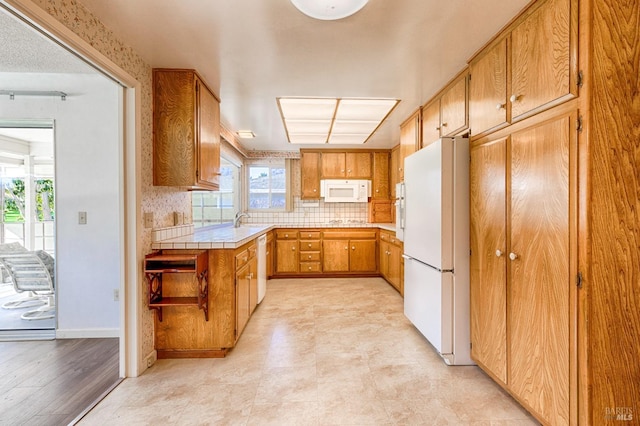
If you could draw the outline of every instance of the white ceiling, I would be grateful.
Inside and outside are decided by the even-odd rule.
[[[120,38],[135,49],[153,67],[195,68],[220,98],[222,122],[231,130],[250,129],[258,136],[254,139],[242,141],[246,148],[261,150],[297,150],[300,146],[288,144],[275,97],[290,96],[317,97],[356,97],[399,98],[401,102],[379,129],[362,148],[392,147],[399,141],[399,124],[437,91],[465,65],[466,61],[527,4],[530,0],[372,0],[356,15],[337,21],[321,21],[310,18],[298,11],[289,0],[79,0]]]

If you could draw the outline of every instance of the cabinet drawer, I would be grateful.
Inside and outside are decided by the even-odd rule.
[[[299,242],[299,250],[302,251],[319,251],[320,249],[320,241],[318,240],[303,240]]]
[[[337,230],[333,231],[323,231],[323,239],[376,239],[377,230]]]
[[[301,230],[300,232],[299,230],[299,235],[300,239],[303,239],[316,240],[320,239],[320,231],[311,231]]]
[[[321,272],[321,269],[320,262],[300,262],[300,269],[299,269],[301,273],[317,273]]]
[[[298,234],[297,230],[279,230],[277,231],[276,232],[276,239],[296,239],[298,238]]]
[[[301,263],[302,262],[311,262],[320,261],[320,252],[318,251],[301,251],[299,254]]]
[[[247,263],[247,262],[249,258],[249,251],[250,250],[246,249],[235,255],[235,265],[236,269],[238,269]]]
[[[387,232],[381,231],[380,234],[380,240],[383,241],[389,241],[391,237],[391,234]]]
[[[251,258],[255,257],[257,252],[257,247],[255,243],[253,243],[247,248],[248,252],[248,257]]]

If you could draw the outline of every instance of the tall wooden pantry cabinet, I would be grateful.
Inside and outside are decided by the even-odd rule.
[[[469,115],[471,138],[471,320],[472,358],[544,425],[574,425],[633,424],[640,416],[640,185],[640,3],[611,0],[536,0],[470,60]]]

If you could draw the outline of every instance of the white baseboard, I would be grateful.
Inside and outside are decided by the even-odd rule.
[[[55,335],[57,339],[64,339],[87,338],[120,338],[120,329],[73,329],[69,330],[61,329],[57,329]]]

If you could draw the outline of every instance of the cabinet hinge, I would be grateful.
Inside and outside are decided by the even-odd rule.
[[[471,350],[473,345],[471,341],[470,343],[470,348]]]
[[[468,76],[468,81],[471,81],[472,76],[470,73]]]
[[[199,171],[197,168],[195,172],[196,178],[199,178]]]
[[[582,116],[579,116],[576,121],[576,129],[578,132],[582,132],[583,128],[583,120]]]
[[[578,73],[576,83],[578,88],[582,88],[584,81],[584,77],[583,72],[581,69]]]
[[[578,272],[577,276],[576,277],[576,286],[580,289],[582,288],[583,284],[583,277],[581,272]]]

